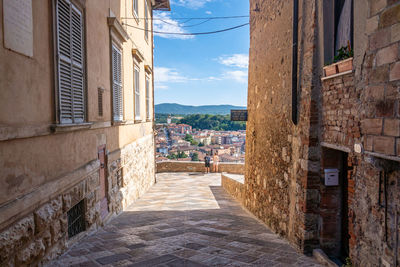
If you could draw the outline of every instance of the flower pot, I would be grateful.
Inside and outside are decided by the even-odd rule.
[[[331,64],[333,65],[329,65],[325,67],[324,66],[325,76],[326,77],[328,77],[333,75],[337,73],[337,65],[335,64]]]
[[[341,61],[337,63],[338,71],[338,73],[340,73],[352,70],[353,68],[353,58],[348,58],[348,59]]]

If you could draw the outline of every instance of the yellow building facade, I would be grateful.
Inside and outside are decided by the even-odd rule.
[[[169,0],[0,0],[0,217],[0,265],[18,266],[28,264],[41,264],[55,257],[80,238],[101,226],[143,194],[155,181],[154,138],[153,114],[154,108],[153,71],[153,44],[152,23],[153,9],[169,10]]]

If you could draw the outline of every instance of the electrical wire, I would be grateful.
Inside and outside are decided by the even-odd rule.
[[[167,32],[153,31],[153,33],[163,34],[174,35],[184,35],[188,36],[199,35],[203,35],[214,34],[228,31],[243,27],[247,25],[249,25],[249,23],[245,23],[245,24],[240,25],[229,28],[224,29],[220,30],[213,31],[207,32],[189,33],[179,33]],[[132,28],[139,29],[139,30],[151,32],[151,30],[148,30],[131,25],[124,23],[122,23],[122,24]]]
[[[212,19],[208,19],[196,24],[189,25],[185,25],[179,24],[177,25],[173,23],[167,22],[169,21],[161,20],[160,18],[160,22],[161,21],[164,23],[175,26],[178,26],[182,28],[187,28],[196,26],[201,25],[211,20]]]
[[[241,15],[243,16],[229,16],[211,17],[191,17],[193,18],[187,17],[178,17],[175,18],[173,17],[167,19],[183,20],[181,19],[194,20],[204,20],[208,19],[212,20],[217,19],[228,19],[243,18],[247,18],[250,16],[246,15]],[[121,17],[121,19],[126,19],[126,20],[130,19],[143,20],[163,20],[164,18],[153,17],[151,18],[146,18],[128,17]]]

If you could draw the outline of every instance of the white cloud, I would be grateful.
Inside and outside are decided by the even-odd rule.
[[[191,80],[190,79],[182,75],[174,69],[170,68],[162,67],[155,67],[155,71],[154,75],[155,83],[164,83],[169,82],[167,83],[175,82],[173,83],[185,82],[189,80]]]
[[[240,83],[247,83],[248,78],[248,74],[247,71],[236,70],[234,71],[226,71],[223,75],[222,77],[226,80],[232,80],[236,81]]]
[[[174,0],[170,3],[177,5],[186,7],[192,9],[196,9],[201,8],[207,3],[212,1],[214,0]]]
[[[190,39],[194,38],[194,36],[188,35],[178,35],[184,33],[188,33],[180,26],[178,21],[171,19],[170,14],[163,12],[165,13],[158,13],[154,15],[154,21],[153,19],[154,27],[154,31],[156,32],[160,32],[179,33],[177,34],[170,34],[154,33],[155,36],[157,36],[169,39]]]
[[[230,56],[222,56],[217,59],[219,62],[219,63],[227,66],[243,68],[248,68],[248,63],[249,59],[248,55],[244,54],[234,54]]]
[[[213,13],[211,11],[207,11],[205,12],[207,15],[211,15]]]

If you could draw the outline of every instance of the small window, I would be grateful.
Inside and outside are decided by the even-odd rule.
[[[349,46],[352,50],[354,48],[353,39],[353,0],[335,0],[333,1],[324,1],[323,5],[324,27],[324,57],[325,63],[329,63],[333,61],[335,55],[340,48]]]
[[[75,5],[69,1],[65,0],[56,0],[56,41],[57,63],[58,101],[59,122],[62,124],[79,123],[84,122],[86,113],[85,94],[85,83],[84,79],[85,75],[84,48],[84,23],[83,12]]]
[[[68,224],[68,238],[70,238],[80,233],[81,232],[85,231],[86,227],[85,218],[85,212],[84,200],[82,200],[74,206],[67,212]]]
[[[138,5],[138,0],[133,0],[133,15],[137,17],[138,17],[138,13],[139,15],[138,10],[139,10]]]
[[[148,76],[146,76],[146,119],[149,120],[150,120],[150,80]]]
[[[122,53],[121,51],[116,45],[112,44],[112,77],[113,81],[112,85],[113,93],[113,117],[114,121],[122,121],[123,119],[123,102],[122,79]]]
[[[103,115],[103,95],[104,89],[102,88],[98,88],[98,114],[101,118]]]
[[[148,4],[147,0],[145,0],[145,36],[146,42],[149,38],[149,27],[148,12]]]
[[[134,78],[135,96],[135,120],[139,120],[141,119],[140,112],[140,71],[138,67],[136,66],[135,65],[134,72]]]

